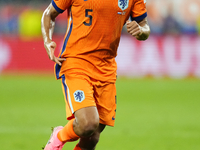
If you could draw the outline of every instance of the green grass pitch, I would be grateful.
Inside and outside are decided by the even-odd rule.
[[[101,138],[96,150],[200,150],[200,79],[184,79],[180,80],[164,79],[127,79],[119,78],[117,82],[117,111],[115,128],[107,127],[102,134]],[[40,150],[47,142],[51,133],[51,127],[61,125],[65,125],[67,122],[65,118],[65,104],[61,89],[61,85],[60,81],[56,81],[53,76],[41,76],[37,75],[27,76],[5,76],[0,76],[0,149],[5,150]],[[66,150],[72,150],[76,143],[67,143],[63,149]]]

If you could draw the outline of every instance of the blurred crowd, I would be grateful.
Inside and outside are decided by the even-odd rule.
[[[151,34],[200,34],[200,0],[175,0],[177,1],[171,0],[147,0],[148,19],[151,29]],[[42,13],[47,6],[52,0],[32,0],[28,1],[22,0],[0,0],[0,35],[18,35],[27,37],[28,36],[41,36],[40,25],[40,21]],[[64,13],[57,18],[56,23],[55,34],[64,34],[67,27],[67,15],[68,14]],[[123,32],[127,32],[124,29]]]
[[[148,17],[149,25],[150,23],[152,33],[159,34],[196,34],[200,33],[200,0],[147,0]]]

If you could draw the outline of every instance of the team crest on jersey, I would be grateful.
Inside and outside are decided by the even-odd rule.
[[[118,6],[123,10],[127,9],[129,4],[129,0],[118,0]]]
[[[85,98],[84,92],[80,90],[76,90],[78,91],[75,91],[73,95],[74,95],[74,98],[76,102],[82,102]]]

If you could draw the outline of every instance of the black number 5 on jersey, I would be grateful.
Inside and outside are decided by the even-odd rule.
[[[90,14],[89,16],[89,12],[93,12],[93,10],[91,9],[86,9],[85,12],[85,17],[87,17],[91,20],[89,20],[89,23],[88,23],[84,21],[84,23],[83,21],[84,25],[88,26],[92,25],[92,18],[93,18]]]

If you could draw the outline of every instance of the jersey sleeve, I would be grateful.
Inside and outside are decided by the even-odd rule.
[[[54,8],[55,8],[57,12],[62,13],[67,9],[70,8],[71,4],[72,6],[72,0],[52,0],[52,4]]]
[[[131,16],[130,16],[132,21],[136,21],[138,22],[142,20],[146,17],[147,17],[146,2],[146,0],[136,0],[132,8],[131,12]]]

